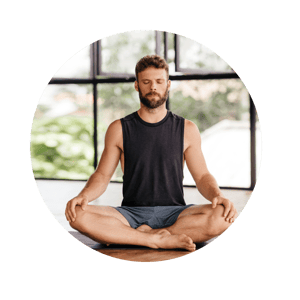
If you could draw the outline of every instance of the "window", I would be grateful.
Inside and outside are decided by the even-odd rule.
[[[175,42],[177,50],[176,63],[176,70],[187,73],[209,73],[218,72],[231,73],[232,71],[231,67],[215,53],[206,47],[192,40],[182,36],[176,36]]]
[[[155,32],[151,31],[135,31],[123,33],[105,38],[101,40],[100,56],[101,58],[99,69],[100,71],[100,75],[118,75],[129,74],[133,75],[136,62],[142,57],[149,54],[155,54],[155,43],[156,41],[155,36]]]
[[[194,122],[198,127],[201,133],[202,145],[203,153],[208,167],[210,171],[216,179],[219,185],[241,187],[250,186],[250,137],[250,125],[249,103],[248,92],[240,79],[223,79],[219,80],[204,80],[176,81],[170,92],[170,108],[173,112]],[[194,185],[194,180],[185,165],[184,176],[184,184],[189,185]]]
[[[92,98],[91,87],[84,85],[49,85],[43,95],[36,110],[33,123],[31,135],[31,151],[33,172],[36,178],[73,179],[87,179],[93,171],[93,159],[94,153],[92,141],[93,129]]]
[[[260,156],[259,122],[255,120],[256,113],[254,105],[243,83],[226,62],[208,48],[187,38],[171,33],[156,31],[131,31],[108,37],[94,43],[78,52],[56,73],[42,97],[37,109],[33,123],[31,145],[33,170],[36,178],[45,178],[85,180],[90,176],[98,164],[104,145],[104,136],[108,126],[111,122],[139,109],[138,93],[134,89],[134,70],[136,62],[145,55],[156,53],[166,58],[170,68],[171,89],[167,106],[171,111],[195,122],[201,131],[203,151],[210,171],[216,178],[221,187],[253,189],[256,181],[256,152],[258,161]],[[112,179],[114,181],[122,181],[122,172],[119,165]],[[185,170],[184,185],[195,185],[189,173]],[[223,146],[216,149],[216,143]]]

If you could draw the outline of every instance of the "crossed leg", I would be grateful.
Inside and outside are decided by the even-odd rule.
[[[160,229],[153,229],[147,225],[143,225],[135,229],[131,228],[125,217],[113,207],[88,205],[84,212],[79,206],[76,206],[76,220],[70,223],[71,227],[75,229],[94,240],[106,244],[125,244],[146,246],[155,249],[159,248],[168,249],[181,248],[191,251],[195,250],[195,243],[206,241],[214,237],[219,235],[227,229],[230,225],[223,216],[224,207],[220,205],[213,209],[211,205],[198,205],[192,206],[184,210],[179,216],[176,222],[172,225],[168,227]]]
[[[145,232],[131,228],[128,222],[122,214],[112,207],[88,205],[84,211],[82,210],[80,206],[76,206],[76,218],[74,222],[70,222],[71,227],[77,230],[83,234],[98,242],[106,244],[121,244],[145,246],[156,249],[160,248],[167,249],[173,249],[178,248],[185,249],[189,251],[195,251],[195,245],[192,239],[183,233],[179,234],[172,234],[166,230],[160,230],[160,232]]]
[[[224,211],[224,207],[221,205],[217,205],[217,207],[213,209],[211,204],[207,205],[198,205],[192,206],[182,211],[178,217],[176,222],[172,225],[163,229],[173,234],[180,234],[184,233],[192,239],[194,243],[198,243],[206,241],[219,235],[225,231],[230,225],[223,216]],[[153,233],[158,232],[162,229],[153,229],[147,225],[142,225],[136,229],[144,232]]]

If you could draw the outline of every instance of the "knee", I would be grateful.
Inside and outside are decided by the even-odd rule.
[[[224,211],[224,207],[221,205],[217,205],[217,207],[213,209],[211,209],[211,212],[208,218],[208,234],[213,237],[217,236],[223,233],[230,225],[230,223],[226,221],[225,222],[225,217],[223,215]]]
[[[85,231],[85,227],[87,222],[86,221],[86,217],[87,213],[83,210],[82,209],[80,206],[76,206],[75,209],[76,216],[75,221],[70,221],[69,223],[72,228],[81,232],[83,232]]]

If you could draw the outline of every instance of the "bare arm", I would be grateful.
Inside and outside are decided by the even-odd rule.
[[[212,202],[212,207],[215,208],[217,204],[221,204],[225,207],[224,216],[227,217],[227,220],[233,221],[237,214],[236,210],[234,207],[233,203],[224,197],[215,179],[212,175],[208,170],[202,151],[201,146],[201,138],[200,133],[197,126],[193,122],[186,120],[185,125],[185,139],[186,147],[184,155],[186,160],[187,166],[195,182],[197,188],[202,195],[207,199]]]
[[[121,153],[121,150],[119,146],[120,142],[120,137],[122,140],[122,132],[120,119],[112,123],[109,127],[106,133],[105,140],[105,147],[102,154],[100,161],[97,168],[93,174],[92,174],[84,188],[79,194],[78,196],[83,196],[87,198],[89,202],[94,200],[102,195],[105,191],[109,183],[112,176],[115,171],[119,161]]]
[[[185,127],[185,135],[186,149],[184,154],[186,160],[187,166],[196,184],[196,186],[200,193],[207,199],[211,201],[214,197],[223,195],[220,190],[215,179],[209,172],[202,152],[201,145],[201,140],[200,133],[197,127],[193,122],[186,120]]]
[[[88,203],[94,200],[102,195],[105,191],[116,168],[118,164],[122,150],[121,151],[122,139],[122,132],[121,121],[117,120],[111,124],[107,130],[105,138],[105,147],[103,152],[99,163],[97,168],[94,173],[90,177],[82,191],[74,198],[70,200],[67,204],[65,213],[68,221],[74,221],[76,217],[75,206],[78,205],[84,210]]]

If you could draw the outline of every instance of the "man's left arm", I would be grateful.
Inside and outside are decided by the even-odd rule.
[[[186,147],[184,154],[186,160],[187,166],[196,184],[196,186],[200,193],[207,199],[212,202],[212,208],[215,208],[218,204],[223,205],[225,209],[224,214],[226,221],[233,222],[237,216],[237,212],[232,202],[223,195],[214,177],[209,172],[202,152],[201,145],[201,140],[200,133],[197,126],[191,121],[185,120],[185,133],[184,131]]]

